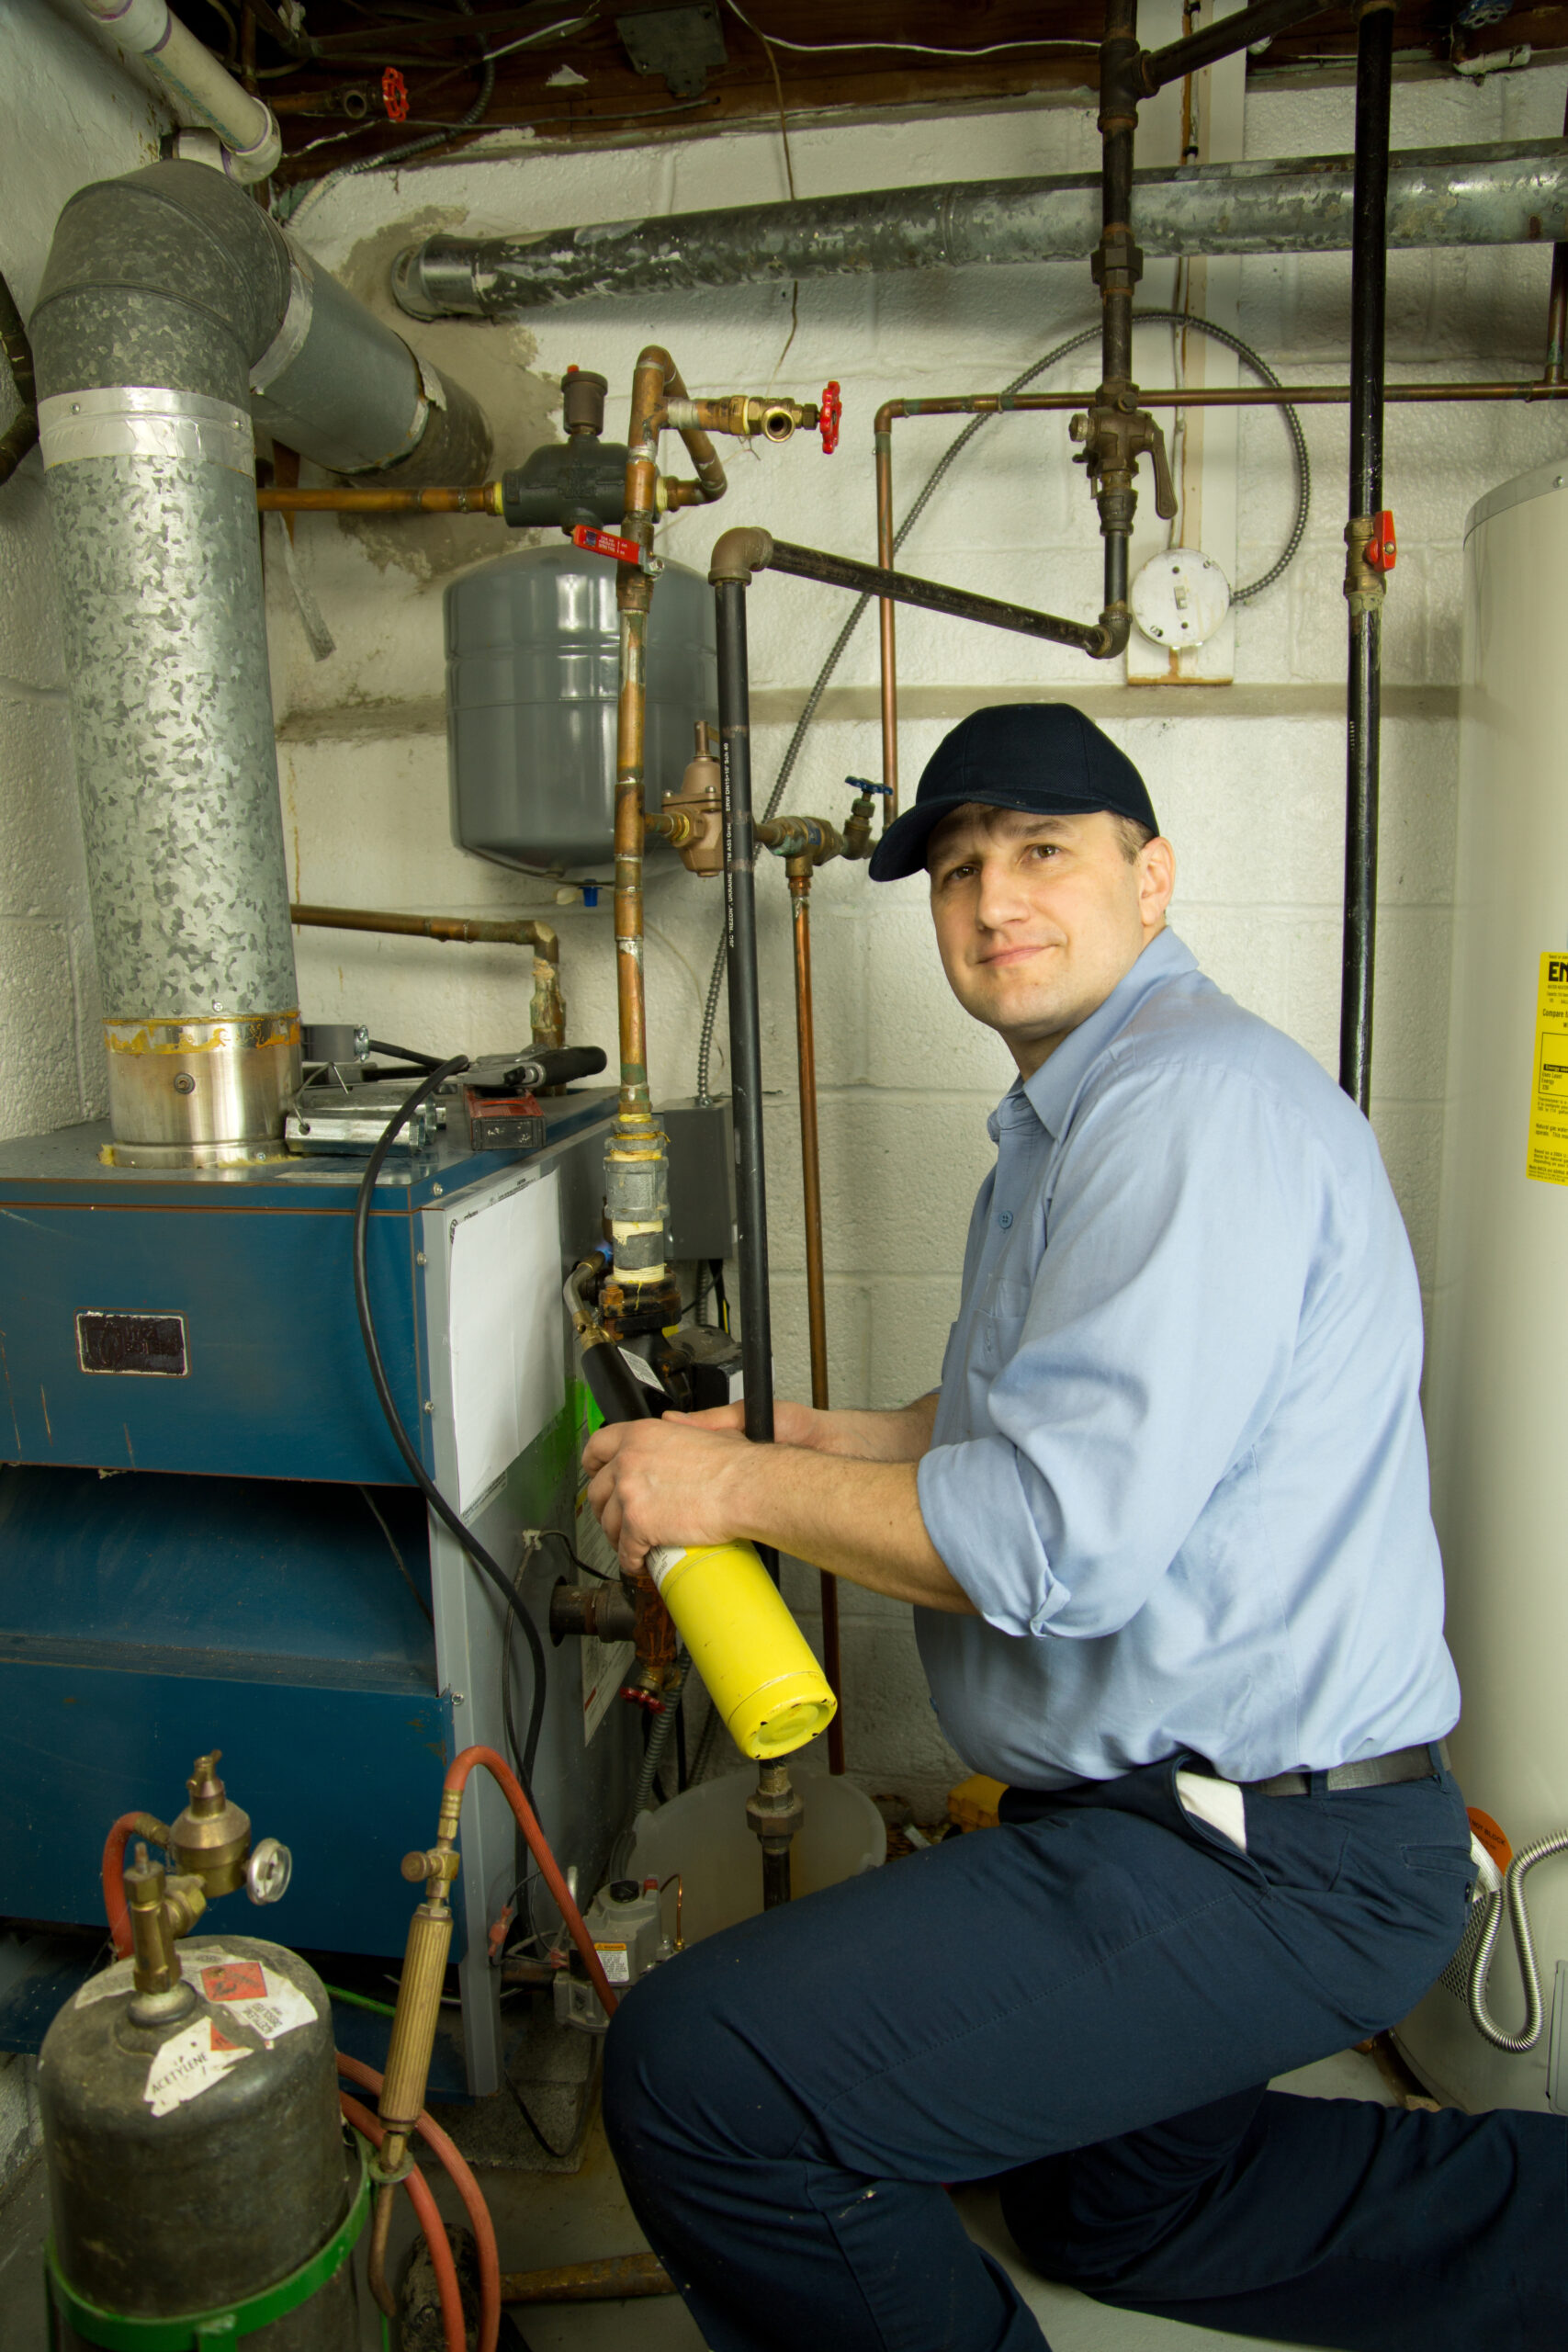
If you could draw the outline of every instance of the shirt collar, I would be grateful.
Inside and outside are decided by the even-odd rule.
[[[1094,1064],[1145,1000],[1159,985],[1198,967],[1193,955],[1168,927],[1149,942],[1104,1001],[1074,1030],[1029,1080],[1017,1079],[987,1124],[993,1140],[1025,1115],[1026,1103],[1055,1140],[1060,1141],[1080,1087]]]

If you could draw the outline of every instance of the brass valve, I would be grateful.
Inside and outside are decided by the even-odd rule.
[[[680,793],[664,796],[660,817],[649,821],[650,830],[671,841],[689,871],[708,879],[723,875],[724,850],[720,768],[710,743],[711,731],[705,720],[696,723],[696,752],[683,773]]]
[[[668,401],[660,420],[673,429],[696,429],[747,439],[760,436],[776,445],[786,441],[798,430],[818,428],[820,415],[819,405],[785,399],[736,394],[714,399],[672,399]]]
[[[1108,400],[1105,388],[1089,413],[1073,415],[1068,427],[1070,439],[1084,445],[1076,461],[1087,467],[1100,507],[1102,531],[1130,529],[1136,502],[1135,477],[1138,456],[1147,452],[1154,469],[1156,512],[1164,520],[1173,519],[1177,512],[1177,498],[1162,429],[1151,413],[1138,410],[1136,386],[1124,386]]]
[[[227,1796],[225,1784],[216,1772],[221,1750],[197,1758],[187,1783],[188,1803],[171,1826],[167,1846],[182,1871],[198,1879],[209,1900],[233,1891],[244,1883],[251,1849],[251,1817]]]
[[[138,1843],[132,1866],[124,1871],[124,1883],[133,1940],[133,1982],[138,1998],[153,1996],[165,2009],[182,1988],[182,1975],[175,1946],[177,1939],[189,1933],[206,1908],[206,1897],[199,1879],[189,1875],[167,1876],[163,1865],[149,1859],[147,1846]]]

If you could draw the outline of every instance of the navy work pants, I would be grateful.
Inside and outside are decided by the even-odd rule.
[[[637,1985],[613,2024],[606,2050],[606,2127],[632,2205],[715,2352],[1037,2352],[1043,2337],[1005,2276],[969,2240],[944,2187],[999,2176],[1011,2235],[1032,2267],[1106,2301],[1220,2328],[1359,2352],[1542,2351],[1568,2345],[1568,2122],[1542,2114],[1431,2114],[1267,2093],[1269,2076],[1340,2050],[1400,2018],[1430,1985],[1460,1941],[1471,1867],[1463,1803],[1452,1779],[1292,1798],[1247,1797],[1247,1852],[1180,1807],[1172,1762],[1061,1795],[1009,1798],[1012,1818],[716,1935]]]

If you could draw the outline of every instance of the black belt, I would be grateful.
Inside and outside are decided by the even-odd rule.
[[[1303,1796],[1311,1792],[1314,1779],[1320,1778],[1330,1792],[1411,1782],[1436,1776],[1448,1766],[1442,1742],[1407,1747],[1384,1756],[1330,1768],[1320,1776],[1303,1770],[1288,1770],[1259,1781],[1239,1784],[1251,1793],[1270,1797]]]

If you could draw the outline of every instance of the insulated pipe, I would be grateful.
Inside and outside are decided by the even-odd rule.
[[[276,122],[268,106],[241,86],[169,9],[165,0],[81,0],[85,12],[107,28],[123,50],[142,61],[163,85],[178,118],[188,126],[212,131],[225,151],[224,169],[234,181],[252,184],[268,178],[281,157],[281,139]]]
[[[1358,19],[1355,241],[1352,258],[1351,380],[1348,550],[1346,589],[1348,605],[1347,787],[1339,1083],[1365,1113],[1370,1110],[1374,985],[1381,694],[1381,619],[1384,590],[1382,571],[1368,562],[1367,550],[1382,501],[1382,401],[1385,344],[1386,217],[1393,28],[1393,0],[1361,0]]]
[[[412,316],[503,316],[572,301],[849,274],[1089,259],[1100,243],[1101,176],[982,180],[588,225],[544,233],[476,240],[437,233],[402,254],[393,270],[393,291]],[[1353,244],[1353,162],[1346,156],[1152,170],[1133,175],[1133,199],[1145,256],[1345,250]],[[1400,153],[1389,175],[1388,243],[1397,249],[1568,241],[1568,140]]]
[[[332,340],[359,311],[340,288],[320,302],[283,235],[243,191],[204,165],[171,162],[78,191],[61,213],[33,319],[42,453],[54,526],[84,837],[103,997],[115,1157],[151,1165],[243,1163],[274,1152],[299,1071],[299,1018],[273,727],[255,497],[252,402],[273,422],[287,416],[295,447],[327,463],[379,464],[394,440],[441,472],[482,469],[483,424],[470,401],[423,373],[402,340],[367,318],[352,334],[353,372],[334,363]]]

